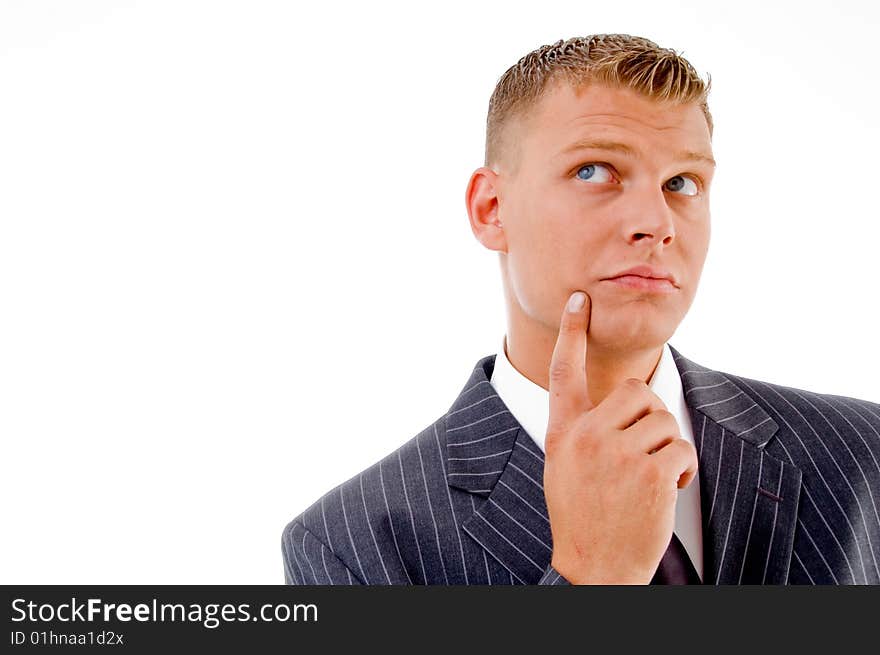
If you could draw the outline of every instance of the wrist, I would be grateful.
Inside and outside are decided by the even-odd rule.
[[[651,576],[645,577],[636,573],[622,573],[618,571],[592,570],[581,561],[574,562],[563,557],[554,557],[551,561],[551,566],[573,585],[644,585],[649,583]]]

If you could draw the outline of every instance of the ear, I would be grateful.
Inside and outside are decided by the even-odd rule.
[[[501,220],[498,194],[499,190],[499,176],[493,169],[484,166],[475,170],[471,176],[466,191],[466,203],[472,231],[477,240],[488,249],[507,253],[507,241]]]

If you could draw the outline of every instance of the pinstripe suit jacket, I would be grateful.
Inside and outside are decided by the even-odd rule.
[[[490,386],[495,354],[480,359],[449,411],[415,437],[366,470],[328,492],[283,529],[282,548],[286,583],[298,584],[569,584],[551,566],[551,533],[542,486],[544,455]],[[671,348],[682,381],[698,452],[705,570],[705,584],[880,584],[880,404],[789,388],[711,370],[688,360]]]

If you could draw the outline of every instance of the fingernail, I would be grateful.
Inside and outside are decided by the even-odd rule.
[[[585,301],[585,293],[577,291],[571,295],[567,305],[568,311],[573,313],[580,311],[584,307]]]

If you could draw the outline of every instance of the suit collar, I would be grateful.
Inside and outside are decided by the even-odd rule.
[[[447,479],[450,486],[482,496],[487,497],[496,484],[507,461],[521,427],[510,411],[495,391],[490,382],[495,356],[491,355],[479,360],[461,391],[445,417],[447,460]]]
[[[760,405],[721,372],[711,370],[687,359],[670,346],[681,379],[686,402],[691,411],[698,412],[748,443],[758,448],[764,448],[777,431],[778,425]]]

